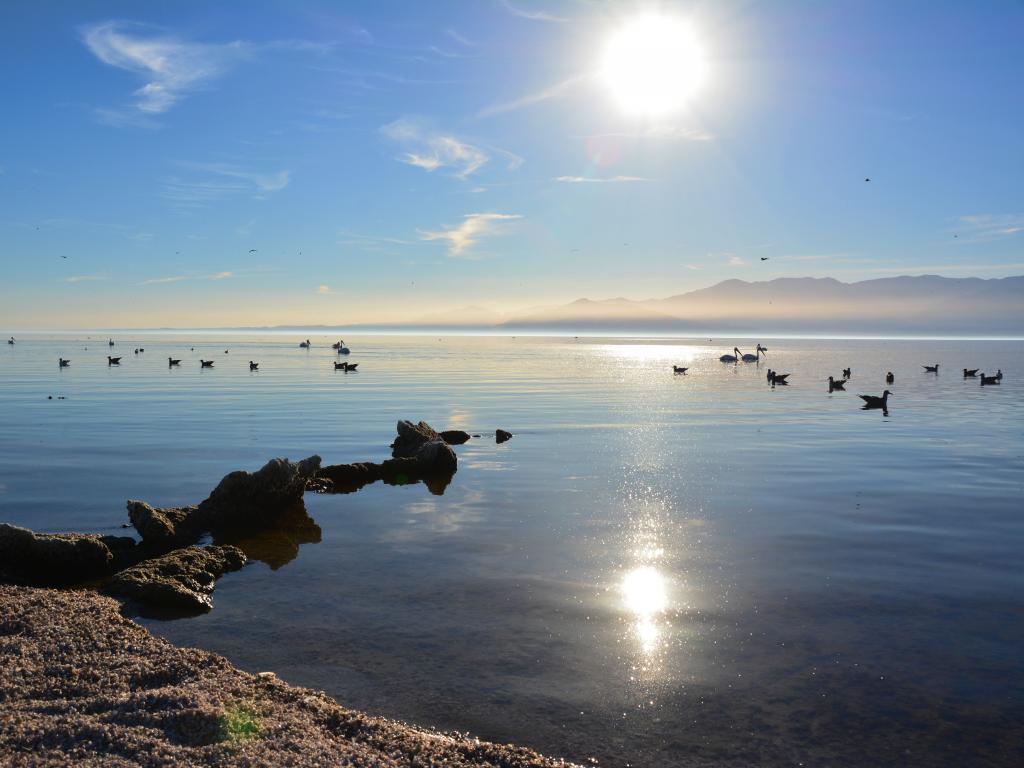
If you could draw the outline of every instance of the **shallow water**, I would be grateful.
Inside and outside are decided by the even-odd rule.
[[[768,340],[770,366],[792,374],[789,387],[768,387],[765,364],[722,365],[718,360],[734,340],[347,337],[359,374],[334,373],[328,337],[301,351],[294,336],[198,334],[118,339],[119,367],[107,367],[105,337],[25,335],[0,353],[0,519],[42,530],[120,531],[127,497],[163,506],[197,502],[231,469],[255,469],[272,456],[322,455],[327,463],[383,459],[399,417],[484,435],[458,448],[460,471],[440,497],[423,486],[369,486],[356,494],[306,497],[307,510],[320,532],[262,544],[264,560],[220,580],[212,613],[196,619],[145,624],[175,642],[213,649],[250,671],[273,669],[289,682],[325,689],[347,706],[606,765],[1024,765],[1024,619],[1021,498],[1024,481],[1024,346],[1021,342]],[[857,393],[881,394],[888,369],[897,376],[888,413],[860,410]],[[964,366],[1005,373],[1002,385],[984,388],[959,373]],[[827,394],[826,376],[854,369],[847,393]],[[512,442],[495,445],[496,426],[515,432]],[[691,366],[687,376],[672,375],[671,363]],[[216,360],[213,370],[199,370],[199,357]],[[167,355],[183,358],[180,368],[168,369]],[[919,366],[940,361],[937,377]]]

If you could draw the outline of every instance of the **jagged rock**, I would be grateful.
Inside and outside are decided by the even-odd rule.
[[[501,429],[497,429],[495,433],[496,442],[500,444],[509,440],[513,437],[512,433]]]
[[[0,574],[6,579],[33,586],[60,586],[105,578],[111,574],[114,557],[103,537],[93,534],[39,534],[27,529],[8,524],[0,524]],[[118,537],[108,537],[114,541]]]
[[[407,420],[400,420],[397,424],[397,436],[391,447],[393,458],[402,458],[413,457],[423,444],[440,439],[439,435],[430,425],[423,421],[416,425]]]
[[[230,545],[201,547],[193,546],[173,551],[160,557],[144,561],[117,574],[106,587],[110,594],[136,601],[144,612],[156,615],[190,615],[209,611],[212,607],[212,595],[217,579],[226,572],[239,569],[246,563],[246,557],[239,548]]]
[[[225,476],[207,499],[199,505],[199,511],[209,516],[207,525],[214,531],[235,528],[253,529],[275,525],[284,514],[302,499],[307,480],[317,474],[321,460],[319,456],[312,456],[297,463],[281,458],[272,459],[255,473],[236,471]]]
[[[468,441],[471,437],[469,433],[459,430],[447,430],[439,433],[439,436],[444,442],[450,445],[461,445]]]
[[[368,462],[351,464],[333,465],[321,467],[314,481],[327,480],[333,485],[332,490],[336,492],[348,493],[356,490],[368,484],[381,479],[381,465]]]
[[[143,501],[129,500],[127,504],[129,519],[142,538],[144,544],[157,551],[165,551],[195,542],[209,524],[208,515],[200,511],[198,506],[191,506],[172,508],[155,508]]]

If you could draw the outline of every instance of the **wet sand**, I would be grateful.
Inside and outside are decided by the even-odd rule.
[[[531,750],[434,732],[346,709],[321,692],[286,685],[271,673],[248,674],[221,657],[201,650],[175,647],[120,614],[118,602],[90,591],[66,591],[0,585],[0,763],[13,766],[64,765],[122,765],[365,766],[487,766],[506,768],[533,766],[569,768],[570,762],[542,757]]]

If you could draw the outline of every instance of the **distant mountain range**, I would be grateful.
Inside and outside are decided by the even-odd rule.
[[[438,327],[484,327],[496,330],[613,331],[683,332],[730,331],[833,333],[895,333],[1024,335],[1024,276],[993,279],[944,277],[927,275],[881,278],[846,284],[832,278],[780,278],[768,281],[727,280],[710,287],[660,299],[632,300],[624,298],[601,300],[580,299],[565,305],[545,307],[504,315],[479,307],[469,307],[426,316],[408,325]]]

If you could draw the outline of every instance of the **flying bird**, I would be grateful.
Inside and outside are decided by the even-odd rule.
[[[252,254],[257,252],[257,249],[249,249],[248,253]]]
[[[761,257],[760,259],[761,261],[765,261],[769,260],[769,257]]]
[[[871,179],[866,177],[864,180],[866,182],[870,182],[871,180]]]

